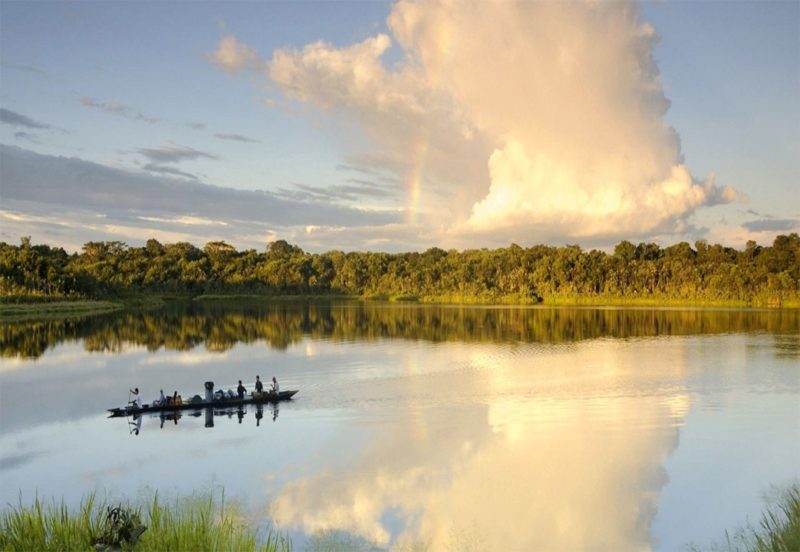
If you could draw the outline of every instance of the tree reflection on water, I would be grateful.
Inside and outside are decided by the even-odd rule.
[[[764,332],[789,335],[800,335],[800,310],[668,309],[508,307],[486,307],[439,305],[414,305],[371,302],[341,301],[337,302],[276,302],[200,304],[180,304],[153,311],[119,313],[64,320],[14,322],[0,325],[0,352],[3,357],[38,358],[49,348],[63,342],[83,340],[85,350],[92,352],[118,352],[130,345],[142,346],[152,351],[161,349],[187,351],[201,344],[210,352],[224,352],[239,343],[266,342],[271,348],[283,350],[307,337],[337,341],[372,340],[389,338],[443,342],[483,342],[560,343],[607,337],[619,338],[751,332]],[[800,339],[787,337],[781,340],[781,352],[798,357]]]

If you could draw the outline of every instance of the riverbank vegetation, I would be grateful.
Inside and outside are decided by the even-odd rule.
[[[83,500],[77,509],[71,510],[62,502],[46,503],[37,498],[32,505],[7,506],[0,516],[0,550],[5,552],[42,551],[124,550],[143,551],[236,551],[287,552],[292,549],[291,541],[268,527],[260,529],[247,524],[240,508],[226,506],[223,493],[219,501],[212,495],[204,494],[178,498],[168,505],[156,495],[142,505],[117,505],[97,501],[94,494]],[[800,484],[795,483],[783,489],[776,490],[757,527],[747,525],[726,536],[724,541],[700,548],[696,545],[687,546],[689,550],[710,550],[732,552],[792,552],[800,550]],[[343,549],[324,545],[337,544],[345,541],[329,538],[323,533],[312,537],[309,549]]]
[[[800,236],[794,233],[776,237],[771,247],[749,242],[743,251],[699,241],[693,245],[683,242],[664,248],[652,243],[619,242],[612,254],[597,250],[586,251],[576,245],[520,247],[516,245],[498,249],[444,250],[434,247],[422,253],[341,252],[309,253],[282,240],[270,243],[262,253],[255,250],[238,251],[224,241],[209,242],[201,249],[185,242],[164,245],[151,238],[144,247],[130,247],[120,241],[85,243],[81,253],[69,254],[61,248],[33,244],[25,237],[18,246],[0,242],[0,297],[4,303],[35,300],[72,299],[111,299],[125,295],[170,293],[210,298],[222,295],[301,296],[353,296],[423,302],[545,304],[647,304],[738,306],[800,306]]]
[[[163,551],[234,551],[285,552],[291,550],[291,541],[267,527],[261,532],[247,525],[238,509],[225,504],[224,495],[218,501],[212,494],[177,498],[173,503],[165,503],[156,495],[145,504],[130,504],[116,505],[98,501],[94,495],[90,495],[76,510],[71,510],[63,503],[46,503],[37,498],[30,506],[21,505],[7,508],[0,517],[0,550],[7,552],[108,550]]]
[[[38,320],[55,319],[100,314],[123,309],[125,305],[119,302],[88,300],[55,300],[53,301],[36,301],[28,303],[0,303],[0,317],[5,321]]]
[[[716,552],[793,552],[800,551],[800,482],[795,482],[787,487],[774,490],[765,510],[757,527],[748,524],[732,533],[726,533],[724,541],[714,543],[709,546],[700,547],[693,545],[687,548],[692,551],[709,550]]]

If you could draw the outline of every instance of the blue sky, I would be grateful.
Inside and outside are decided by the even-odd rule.
[[[739,247],[749,238],[768,244],[776,234],[800,230],[800,2],[537,3],[484,2],[455,7],[436,2],[267,2],[263,3],[3,2],[0,6],[0,240],[16,244],[21,236],[75,250],[89,240],[113,239],[140,246],[148,237],[196,244],[221,238],[240,248],[262,249],[270,241],[283,238],[308,250],[419,250],[427,248],[578,243],[585,247],[608,247],[620,240],[669,242],[702,239]]]

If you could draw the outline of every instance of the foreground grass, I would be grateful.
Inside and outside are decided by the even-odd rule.
[[[236,551],[282,552],[291,550],[291,541],[269,529],[262,533],[247,526],[240,511],[224,503],[224,494],[219,501],[210,495],[183,497],[170,504],[163,503],[157,494],[144,505],[124,505],[119,508],[128,527],[110,521],[109,512],[116,506],[98,502],[93,494],[83,501],[76,511],[69,510],[64,503],[46,504],[37,498],[31,506],[20,505],[5,511],[0,518],[0,550],[5,552],[44,551],[126,550],[164,552],[171,551]]]
[[[758,526],[754,527],[749,524],[731,534],[726,533],[724,542],[713,544],[709,547],[689,546],[690,551],[709,550],[720,552],[795,552],[800,551],[800,482],[795,482],[787,488],[775,491],[771,498]]]

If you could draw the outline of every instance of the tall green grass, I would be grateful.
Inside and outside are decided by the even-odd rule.
[[[746,525],[736,530],[732,534],[726,532],[724,541],[712,544],[702,548],[692,545],[687,548],[692,551],[707,550],[718,552],[796,552],[800,551],[800,480],[785,488],[773,491],[758,526]]]
[[[768,507],[762,517],[759,528],[755,529],[752,533],[753,550],[760,552],[800,551],[800,482],[796,482],[786,490],[780,491],[776,501]]]
[[[262,530],[250,528],[241,510],[231,505],[226,506],[223,494],[219,500],[210,494],[176,498],[173,502],[166,503],[156,494],[144,503],[123,505],[122,509],[138,524],[145,525],[146,529],[135,543],[123,541],[107,550],[213,552],[220,551],[288,552],[293,547],[287,538],[267,527]],[[109,534],[108,511],[116,505],[98,501],[94,495],[90,495],[73,512],[62,502],[45,503],[37,497],[31,506],[20,504],[5,511],[0,517],[0,548],[3,552],[54,551],[72,551],[95,550],[95,544]]]

